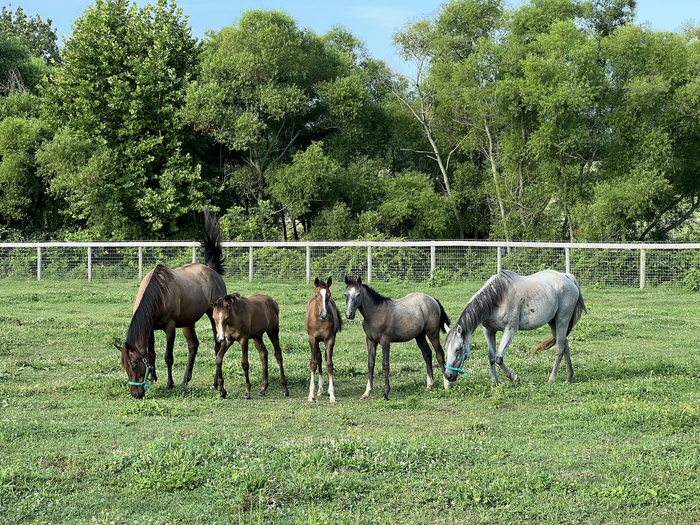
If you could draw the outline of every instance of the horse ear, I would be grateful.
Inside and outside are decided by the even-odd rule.
[[[444,323],[445,334],[446,333],[447,335],[450,331],[450,328],[447,323]]]
[[[347,286],[349,283],[349,277],[350,276],[346,275],[344,281]]]
[[[357,285],[360,286],[362,285],[362,278],[360,277],[358,277],[357,281]]]
[[[318,277],[316,277],[314,283],[315,286],[318,287],[320,282]]]
[[[115,344],[114,343],[115,348],[120,351],[120,353],[124,351],[126,349],[125,347],[121,347]]]
[[[329,276],[327,282],[327,286],[329,289],[332,284],[332,276]]]

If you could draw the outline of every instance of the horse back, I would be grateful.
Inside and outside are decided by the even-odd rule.
[[[248,296],[243,302],[246,303],[248,324],[251,337],[261,337],[264,333],[269,332],[275,333],[279,331],[279,306],[270,296],[255,293]]]
[[[171,291],[167,303],[171,315],[179,327],[192,325],[198,321],[203,315],[211,310],[210,304],[227,293],[225,284],[222,278],[216,271],[200,263],[193,263],[172,270],[173,277],[170,285]]]
[[[392,341],[399,342],[410,341],[423,332],[439,331],[441,327],[440,322],[444,312],[436,299],[424,293],[415,292],[409,294],[402,298],[393,302],[391,306],[392,313],[390,317],[392,336]]]

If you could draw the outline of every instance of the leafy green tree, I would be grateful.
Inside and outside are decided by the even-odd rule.
[[[56,226],[55,222],[49,216],[53,208],[51,198],[46,195],[45,181],[37,174],[35,154],[43,142],[53,137],[53,129],[48,121],[40,117],[39,110],[40,101],[34,96],[26,94],[14,94],[0,100],[0,215],[7,226],[14,224],[32,228]]]
[[[64,66],[58,69],[44,89],[46,110],[61,128],[55,138],[43,147],[38,156],[44,174],[50,180],[51,190],[67,200],[73,218],[88,225],[98,238],[139,238],[177,235],[188,223],[188,212],[202,208],[204,183],[201,179],[199,166],[195,166],[187,150],[193,131],[180,117],[186,87],[196,70],[198,57],[196,42],[175,3],[164,0],[140,9],[125,0],[97,0],[74,24],[73,33],[64,50]]]
[[[48,18],[45,22],[38,13],[35,17],[28,17],[20,5],[14,12],[3,6],[0,12],[0,35],[6,38],[14,38],[27,48],[31,56],[39,58],[45,61],[46,65],[54,65],[61,62],[60,50],[57,43],[58,39],[55,28],[52,28],[52,20]]]
[[[625,26],[602,41],[607,75],[611,80],[611,108],[606,118],[609,146],[599,165],[600,179],[594,190],[591,207],[595,214],[582,209],[579,213],[583,237],[590,239],[664,240],[693,216],[700,206],[700,179],[697,175],[700,164],[700,150],[697,146],[700,140],[700,59],[700,46],[696,31],[691,30],[683,34],[672,34],[635,26]]]
[[[267,172],[288,156],[301,137],[318,118],[320,105],[317,89],[320,84],[338,76],[340,64],[335,54],[329,53],[318,36],[311,31],[299,29],[292,18],[280,11],[246,11],[234,25],[209,34],[209,40],[205,42],[201,77],[188,90],[186,116],[195,125],[213,135],[215,139],[230,149],[243,152],[242,160],[251,170],[243,173],[258,203],[265,198]]]

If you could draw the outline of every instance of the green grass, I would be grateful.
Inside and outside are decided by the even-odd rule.
[[[515,385],[502,376],[499,388],[491,388],[484,336],[477,331],[465,376],[443,392],[440,377],[431,391],[425,389],[425,367],[415,342],[392,345],[390,402],[383,402],[381,364],[375,371],[375,389],[368,400],[360,401],[366,382],[366,350],[360,318],[346,323],[335,348],[337,405],[331,405],[326,397],[308,405],[309,349],[303,325],[305,303],[312,289],[303,285],[228,283],[229,291],[269,293],[281,307],[281,339],[291,398],[283,398],[276,363],[271,359],[268,396],[245,401],[238,346],[231,347],[225,361],[227,400],[210,387],[214,376],[213,339],[207,321],[199,322],[200,351],[189,387],[181,387],[188,349],[180,332],[176,341],[174,374],[178,387],[166,391],[162,331],[155,334],[160,381],[142,402],[131,399],[114,342],[123,342],[137,288],[137,282],[0,282],[0,518],[3,523],[421,523],[690,523],[700,521],[700,354],[700,296],[675,288],[583,290],[588,310],[570,337],[576,382],[547,386],[554,350],[531,355],[537,343],[548,335],[548,328],[517,334],[506,358],[509,365],[522,379]],[[453,321],[482,282],[438,287],[376,283],[377,290],[394,298],[419,290],[439,298]],[[259,359],[251,352],[251,381],[255,393],[262,380]],[[342,288],[334,287],[334,295],[343,306]]]

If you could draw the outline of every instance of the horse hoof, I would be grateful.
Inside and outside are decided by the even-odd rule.
[[[308,399],[307,397],[307,402],[312,403],[316,403],[316,402],[315,398],[313,398],[309,397]]]
[[[283,391],[283,396],[285,397],[289,397],[290,395],[288,391]]]
[[[360,399],[361,400],[363,400],[368,399],[368,395],[364,394],[363,394]]]
[[[519,376],[517,374],[513,374],[512,381],[515,382],[519,382],[520,380]]]
[[[332,404],[335,404],[336,403],[336,399],[335,397],[331,397],[329,402]]]
[[[244,398],[246,400],[251,400],[251,399],[250,395],[245,395]]]
[[[259,392],[258,395],[259,397],[263,397],[265,396],[265,392]]]
[[[225,399],[227,395],[227,391],[225,390],[221,391],[220,390],[220,395],[222,399]]]

